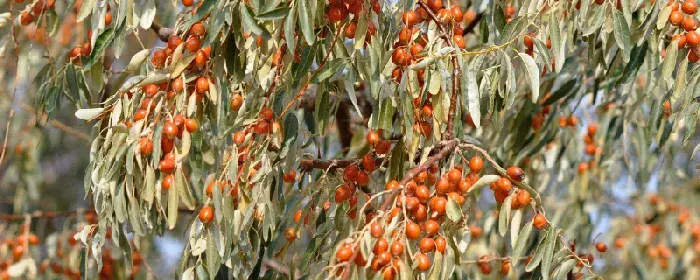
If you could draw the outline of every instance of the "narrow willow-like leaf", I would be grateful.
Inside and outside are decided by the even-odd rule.
[[[678,48],[678,41],[674,40],[666,49],[666,55],[663,62],[662,67],[662,76],[665,81],[670,85],[673,79],[672,75],[674,70],[676,69],[677,62]]]
[[[314,41],[315,37],[314,30],[314,14],[311,10],[310,6],[316,6],[311,4],[310,1],[294,1],[295,5],[298,4],[298,18],[303,36],[305,39],[308,45],[312,45]]]
[[[533,225],[532,221],[527,223],[526,223],[520,231],[516,242],[513,247],[513,252],[511,262],[513,266],[517,265],[518,261],[524,250],[528,242],[529,237],[532,230]]]
[[[529,77],[529,81],[531,86],[531,97],[533,103],[537,103],[539,95],[539,91],[540,81],[539,82],[540,75],[540,71],[534,59],[530,55],[523,53],[518,53],[523,62],[524,65]]]
[[[545,239],[544,244],[544,250],[541,265],[541,274],[544,280],[550,279],[549,278],[550,267],[552,262],[553,257],[553,253],[557,240],[559,230],[555,228],[550,228]]]
[[[623,57],[625,62],[629,62],[630,56],[631,51],[633,46],[631,42],[629,25],[622,13],[618,10],[614,9],[613,13],[614,33],[615,38],[618,45],[623,51],[624,56]]]
[[[258,25],[257,21],[255,20],[249,7],[246,6],[242,1],[239,5],[240,5],[240,13],[243,20],[243,22],[250,32],[257,35],[261,35],[263,32],[262,28]]]
[[[505,235],[507,231],[509,219],[511,208],[511,206],[513,195],[509,196],[508,196],[502,204],[499,213],[498,229],[499,233],[501,236],[505,236]]]

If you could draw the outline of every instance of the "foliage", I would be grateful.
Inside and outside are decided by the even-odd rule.
[[[92,0],[60,2],[41,0],[4,3],[8,12],[1,15],[4,61],[10,65],[39,52],[29,91],[36,116],[50,124],[67,107],[92,127],[89,146],[81,155],[89,160],[82,185],[94,211],[69,211],[61,229],[45,234],[46,252],[25,252],[34,220],[46,215],[21,215],[29,209],[12,209],[16,215],[2,216],[8,221],[25,221],[23,226],[8,223],[3,252],[9,261],[3,277],[65,276],[114,278],[154,276],[141,255],[154,237],[173,231],[183,234],[184,247],[175,276],[184,279],[231,278],[435,279],[484,277],[563,278],[698,278],[700,255],[696,129],[700,107],[698,59],[700,39],[696,33],[695,1],[594,0],[566,1],[540,0],[442,0],[216,1]],[[20,178],[38,178],[34,163],[14,159],[8,168]],[[16,90],[19,71],[2,75]],[[24,250],[11,258],[4,252]],[[47,259],[36,269],[40,255]],[[16,93],[4,92],[14,102]],[[10,134],[10,112],[5,138]]]

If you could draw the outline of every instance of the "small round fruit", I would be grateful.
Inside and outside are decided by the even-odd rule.
[[[283,175],[283,181],[288,183],[293,182],[296,180],[296,170],[291,170]]]
[[[589,166],[587,162],[581,162],[578,166],[578,173],[581,174],[585,174],[588,170]]]
[[[201,22],[197,22],[192,25],[189,32],[191,35],[200,36],[200,37],[205,35],[206,31],[206,30],[202,23]]]
[[[692,47],[698,46],[700,43],[700,35],[698,35],[696,31],[690,31],[686,33],[686,38],[687,44],[691,46]]]
[[[428,271],[430,269],[431,265],[431,261],[429,257],[425,254],[421,253],[418,253],[416,257],[416,261],[418,270],[422,272]]]
[[[483,168],[483,160],[478,156],[473,156],[469,161],[469,167],[472,173],[477,173],[477,174],[481,172]]]
[[[541,230],[544,229],[547,223],[547,221],[545,217],[542,213],[538,213],[533,219],[533,226],[536,228]]]
[[[34,21],[34,17],[31,13],[27,11],[23,11],[21,14],[20,19],[21,24],[26,26],[27,25],[28,25]]]
[[[201,46],[201,42],[199,38],[195,36],[190,36],[187,40],[185,44],[185,47],[189,52],[194,53],[198,51],[199,50]]]
[[[435,12],[436,11],[440,10],[443,6],[442,0],[428,0],[426,1],[429,8]]]
[[[343,246],[336,251],[336,261],[339,262],[345,262],[350,260],[353,254],[352,250],[350,248]]]
[[[182,3],[184,7],[189,7],[193,6],[194,2],[194,0],[182,0]]]
[[[174,175],[170,174],[166,176],[165,176],[161,182],[161,184],[162,190],[167,191],[174,183],[174,179],[175,181]]]
[[[196,89],[198,93],[204,93],[208,91],[209,91],[209,79],[206,77],[202,76],[202,77],[197,78],[196,83]]]
[[[698,7],[696,1],[697,0],[685,0],[681,5],[681,10],[686,14],[690,15],[694,15],[697,11]]]
[[[375,223],[372,224],[370,228],[370,232],[372,236],[372,237],[377,238],[381,237],[384,233],[384,230],[382,226],[375,222]]]
[[[411,240],[414,240],[419,238],[421,234],[420,226],[417,224],[412,222],[408,222],[406,225],[406,237]]]
[[[695,31],[697,28],[697,20],[691,17],[686,17],[681,24],[684,30],[689,31]]]
[[[423,253],[427,253],[431,252],[435,250],[435,243],[434,239],[427,237],[423,237],[419,242],[419,247],[421,252]]]
[[[516,166],[512,166],[508,168],[506,172],[509,177],[513,180],[517,182],[521,182],[524,179],[525,175],[522,169]]]
[[[145,137],[139,139],[139,150],[142,155],[149,156],[152,154],[154,146],[151,140]]]
[[[198,215],[199,220],[204,224],[207,225],[213,220],[214,216],[214,209],[208,205],[203,207],[200,211]]]
[[[516,199],[519,205],[524,206],[529,204],[531,200],[531,196],[529,192],[525,190],[521,189],[522,190],[519,190],[517,194]]]
[[[182,38],[180,36],[174,35],[176,36],[171,36],[168,40],[167,45],[169,49],[174,50],[183,42]]]
[[[436,239],[435,237],[435,242],[436,250],[441,253],[444,253],[446,249],[447,243],[445,238],[441,237],[437,237]]]
[[[389,182],[388,182],[385,187],[386,190],[393,190],[399,188],[400,184],[398,181],[394,180],[393,180]]]
[[[231,98],[230,105],[232,109],[232,110],[237,111],[239,110],[243,103],[243,99],[240,94],[236,94]]]
[[[674,26],[679,26],[683,20],[683,14],[679,11],[675,11],[670,14],[669,19],[670,23]]]
[[[597,251],[603,253],[607,251],[607,245],[605,243],[601,242],[597,242],[595,246]]]
[[[198,128],[198,124],[196,120],[194,119],[186,119],[184,123],[184,125],[187,131],[191,133],[194,133]]]
[[[413,11],[406,11],[402,16],[402,20],[407,27],[410,28],[414,26],[415,24],[419,22],[419,17],[417,13]]]
[[[179,130],[176,124],[172,121],[169,121],[165,123],[163,127],[163,134],[172,139],[173,138],[177,137]]]
[[[405,245],[400,241],[393,241],[391,245],[390,250],[393,256],[398,257],[399,257],[403,254],[405,247]]]
[[[458,169],[454,168],[456,169],[451,169],[448,173],[448,179],[450,183],[455,184],[459,183],[459,182],[462,178],[462,172]]]
[[[437,234],[440,228],[440,226],[438,222],[434,220],[429,220],[425,222],[424,226],[425,232],[427,236],[433,236]]]
[[[296,238],[296,233],[294,228],[287,228],[284,233],[285,239],[289,242],[293,242]]]
[[[273,120],[275,115],[272,109],[271,109],[267,107],[263,107],[259,113],[259,118],[269,121]]]

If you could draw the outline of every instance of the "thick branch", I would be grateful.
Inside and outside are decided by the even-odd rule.
[[[468,23],[470,24],[464,28],[463,33],[464,35],[471,33],[478,25],[480,21],[483,17],[483,14],[481,13],[479,14],[477,14],[475,18],[472,22]]]
[[[150,29],[154,31],[160,40],[164,42],[167,42],[170,37],[173,33],[173,29],[165,27],[154,21],[151,26]]]

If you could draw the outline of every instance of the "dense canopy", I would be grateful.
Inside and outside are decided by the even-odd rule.
[[[700,110],[700,41],[696,0],[181,0],[8,0],[0,2],[0,49],[1,113],[0,195],[8,200],[0,203],[0,279],[68,278],[107,279],[330,279],[700,279],[700,197],[698,117]],[[164,247],[179,248],[179,259],[164,257]]]

